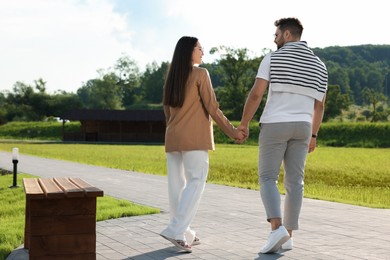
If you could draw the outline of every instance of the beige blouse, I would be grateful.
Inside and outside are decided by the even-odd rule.
[[[208,71],[204,68],[194,66],[187,83],[184,103],[182,107],[176,108],[164,106],[164,111],[166,119],[165,148],[165,152],[197,150],[215,150],[212,118],[227,136],[234,138],[234,127],[224,115],[220,109],[213,89]]]

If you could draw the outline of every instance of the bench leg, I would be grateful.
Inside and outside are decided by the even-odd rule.
[[[29,249],[30,245],[30,209],[30,200],[26,198],[26,202],[25,217],[25,222],[24,239],[24,247],[25,249]]]

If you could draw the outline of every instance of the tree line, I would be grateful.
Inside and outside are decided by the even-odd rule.
[[[31,84],[16,81],[11,90],[0,93],[0,124],[12,121],[40,121],[60,116],[68,110],[77,108],[92,109],[161,109],[162,93],[164,78],[169,66],[169,62],[147,64],[145,71],[141,73],[137,63],[128,56],[124,55],[118,59],[112,68],[98,71],[98,77],[88,80],[74,93],[60,90],[52,94],[47,93],[44,79],[37,79]],[[390,91],[390,45],[359,45],[361,46],[316,48],[312,49],[326,64],[329,74],[329,87],[326,101],[325,122],[340,115],[343,111],[347,111],[351,105],[361,106],[366,105],[366,109],[362,111],[363,121],[386,121],[390,113],[388,106]],[[212,63],[206,63],[201,65],[209,70],[213,85],[221,108],[230,120],[240,120],[245,100],[253,84],[260,63],[265,54],[272,50],[263,49],[263,54],[258,57],[251,57],[249,50],[245,48],[236,49],[224,46],[211,48],[210,54],[220,56]],[[262,110],[260,106],[258,113]]]

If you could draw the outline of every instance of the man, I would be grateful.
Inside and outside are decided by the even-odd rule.
[[[261,253],[272,253],[277,251],[281,248],[286,249],[292,249],[292,231],[298,229],[298,220],[302,204],[303,190],[304,169],[307,153],[314,151],[316,144],[316,137],[323,117],[325,98],[327,87],[328,74],[325,65],[320,60],[309,48],[306,42],[300,40],[303,29],[301,22],[295,18],[283,18],[275,22],[276,29],[274,42],[276,43],[278,50],[274,52],[267,54],[261,62],[255,82],[248,96],[244,108],[240,128],[249,131],[248,126],[260,104],[264,93],[268,89],[267,101],[260,119],[259,154],[258,168],[261,198],[264,205],[268,221],[271,225],[272,230],[265,245],[261,248]],[[282,161],[284,168],[284,184],[286,192],[284,206],[284,215],[282,219],[280,194],[277,187],[278,177]]]

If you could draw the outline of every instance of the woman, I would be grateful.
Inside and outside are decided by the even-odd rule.
[[[202,63],[203,50],[197,38],[184,36],[177,43],[165,82],[163,97],[164,111],[166,118],[165,148],[167,159],[168,185],[170,210],[170,224],[159,234],[182,250],[192,252],[191,246],[201,243],[194,232],[190,227],[196,213],[205,185],[208,173],[209,163],[208,150],[214,150],[213,126],[212,119],[216,122],[226,135],[236,140],[244,139],[244,134],[232,125],[219,108],[211,82],[208,71],[197,66]]]

